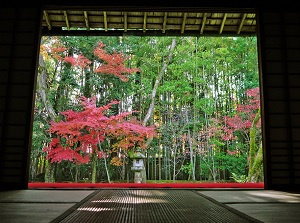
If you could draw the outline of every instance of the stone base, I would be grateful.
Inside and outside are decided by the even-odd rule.
[[[134,175],[134,183],[142,183],[142,175],[140,171],[136,171]]]

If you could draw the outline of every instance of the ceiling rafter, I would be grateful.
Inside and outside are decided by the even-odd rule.
[[[90,29],[88,15],[87,11],[84,11],[84,17],[87,30],[88,31],[90,31]]]
[[[162,33],[165,33],[166,29],[167,19],[168,14],[166,11],[164,14],[163,24]]]
[[[204,15],[202,21],[200,32],[200,34],[203,34],[206,23],[207,17],[207,13],[204,13]]]
[[[124,32],[127,32],[128,25],[127,22],[127,12],[124,12]]]
[[[68,17],[67,11],[63,11],[66,24],[68,32],[70,29],[70,27]]]
[[[49,17],[47,11],[44,11],[43,13],[47,24],[48,30],[51,30],[51,23],[49,19]]]
[[[247,15],[248,14],[244,13],[243,14],[239,27],[237,31],[237,34],[240,34],[241,31],[245,20],[247,16]]]
[[[108,29],[107,18],[107,13],[105,10],[103,13],[104,29],[107,33]]]
[[[224,13],[224,15],[221,25],[219,32],[219,34],[222,34],[226,20],[227,16],[227,13]]]
[[[147,12],[144,12],[143,26],[143,32],[146,32],[147,24]]]
[[[184,13],[183,16],[181,28],[181,33],[184,33],[186,21],[187,15],[187,13]]]

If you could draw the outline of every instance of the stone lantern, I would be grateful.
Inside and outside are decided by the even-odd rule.
[[[140,152],[140,149],[137,149],[135,153],[134,152],[130,158],[133,160],[133,164],[131,168],[134,172],[134,183],[141,183],[142,181],[142,176],[141,171],[145,169],[144,166],[144,159],[146,158],[145,155]]]

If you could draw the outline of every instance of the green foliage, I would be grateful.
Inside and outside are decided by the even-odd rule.
[[[181,167],[181,169],[182,171],[189,174],[189,175],[192,174],[193,164],[192,163],[188,163],[184,165]]]
[[[245,175],[238,175],[234,173],[232,173],[232,176],[230,178],[234,180],[234,182],[241,183],[246,183],[247,181],[247,176]]]
[[[223,115],[233,116],[237,113],[236,106],[247,102],[245,90],[259,86],[256,37],[176,37],[177,44],[171,60],[166,69],[157,91],[153,115],[148,123],[155,124],[159,132],[159,138],[152,141],[148,150],[155,150],[156,158],[160,157],[150,171],[154,173],[152,177],[169,179],[174,167],[177,179],[185,179],[192,174],[192,163],[188,163],[190,146],[202,162],[196,163],[196,175],[204,180],[225,180],[230,177],[238,182],[244,180],[243,176],[247,175],[249,148],[249,133],[242,130],[234,132],[235,140],[227,141],[222,138],[224,124],[222,120]],[[93,63],[84,69],[73,67],[47,52],[45,59],[47,74],[47,99],[54,109],[57,115],[57,121],[61,120],[60,112],[67,110],[80,111],[77,98],[89,93],[97,96],[98,105],[106,104],[115,98],[120,101],[120,105],[115,105],[112,109],[116,115],[129,110],[137,110],[141,112],[135,114],[138,120],[143,120],[149,107],[154,82],[161,69],[162,65],[169,53],[169,47],[174,37],[113,36],[79,37],[65,36],[67,37],[48,37],[44,43],[52,46],[61,44],[67,49],[61,55],[77,55],[82,54]],[[96,58],[93,52],[99,40],[106,44],[107,53],[119,52],[130,57],[126,62],[126,67],[138,67],[140,71],[129,76],[128,82],[124,83],[118,78],[112,76],[95,73],[93,69],[103,62]],[[37,112],[34,117],[32,145],[32,156],[36,157],[40,153],[43,146],[49,142],[50,136],[47,131],[49,118],[48,111],[37,94],[36,107]],[[92,167],[86,164],[77,166],[64,163],[57,170],[71,171],[71,176],[60,173],[60,180],[75,180],[76,170],[78,175],[77,180],[88,181],[92,179],[88,173]],[[129,177],[128,169],[121,167],[108,167],[112,174],[112,180],[118,180],[123,170]],[[106,172],[97,173],[97,180],[106,179]],[[255,139],[256,149],[261,139],[259,129]],[[111,151],[110,144],[103,144],[104,151]],[[96,169],[104,170],[104,164],[99,161]]]
[[[196,102],[195,107],[201,110],[202,112],[203,110],[203,113],[208,115],[209,116],[213,114],[215,112],[214,101],[212,98],[201,98]]]

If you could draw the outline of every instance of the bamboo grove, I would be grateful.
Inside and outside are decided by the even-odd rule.
[[[222,181],[249,182],[263,182],[263,168],[258,65],[256,37],[141,37],[137,36],[109,37],[63,37],[43,37],[41,42],[36,91],[31,151],[30,182],[132,182],[133,174],[130,168],[132,164],[130,156],[138,147],[142,147],[142,152],[145,156],[145,171],[143,175],[145,182],[161,182],[203,181],[218,182]],[[135,134],[127,134],[123,128],[115,129],[93,145],[98,149],[98,153],[88,151],[91,145],[78,152],[90,158],[81,163],[73,153],[66,158],[62,156],[55,159],[48,158],[51,151],[47,150],[57,132],[51,132],[52,125],[66,121],[64,114],[80,115],[83,119],[90,115],[82,112],[81,97],[92,100],[96,107],[106,111],[106,118],[117,117],[128,127],[129,117],[134,118],[135,123],[130,121],[130,131]],[[144,146],[138,145],[136,136],[148,128],[155,128],[155,135],[145,137]],[[82,136],[87,132],[85,123],[83,129],[78,129]],[[76,143],[82,147],[83,143],[78,135]],[[63,129],[68,138],[72,137],[67,130],[68,126]],[[125,141],[131,139],[132,143],[125,145]],[[61,151],[65,149],[62,142]],[[98,126],[97,131],[104,127]]]

